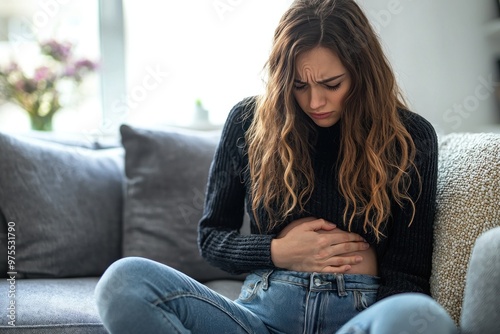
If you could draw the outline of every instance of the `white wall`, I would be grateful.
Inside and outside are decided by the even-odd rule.
[[[500,130],[500,125],[495,125],[498,114],[492,81],[497,79],[491,38],[486,35],[486,24],[496,17],[497,10],[493,0],[358,0],[359,4],[364,8],[372,23],[379,32],[388,56],[397,74],[400,85],[406,93],[412,109],[432,122],[439,133],[470,131]]]
[[[233,105],[245,97],[258,94],[262,91],[262,69],[268,56],[274,31],[283,13],[289,6],[291,0],[195,0],[189,1],[123,0],[125,17],[128,95],[117,104],[118,109],[129,109],[129,122],[140,125],[153,122],[181,126],[192,126],[196,98],[201,100],[210,113],[210,118],[213,123],[222,124]],[[150,81],[151,90],[144,86],[150,72],[158,72],[162,74],[157,82]]]

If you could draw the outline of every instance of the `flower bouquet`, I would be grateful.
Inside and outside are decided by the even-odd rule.
[[[70,85],[76,88],[82,83],[84,77],[96,70],[98,64],[90,60],[75,58],[73,54],[73,44],[66,42],[61,43],[54,40],[50,40],[39,44],[41,54],[44,60],[43,64],[30,73],[26,73],[19,64],[13,61],[7,67],[0,67],[0,100],[14,102],[28,112],[31,122],[32,130],[51,131],[53,115],[62,107],[60,103],[61,89],[64,85]]]

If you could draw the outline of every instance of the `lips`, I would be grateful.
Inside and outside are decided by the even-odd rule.
[[[333,112],[329,112],[325,113],[310,113],[310,116],[315,119],[323,119],[327,118],[332,115]]]

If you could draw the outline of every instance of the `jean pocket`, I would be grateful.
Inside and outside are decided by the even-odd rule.
[[[262,281],[260,276],[255,275],[256,276],[255,278],[250,276],[254,276],[254,275],[250,275],[245,281],[243,284],[238,300],[241,302],[250,302],[257,294],[261,286]]]
[[[356,310],[361,311],[365,310],[367,308],[376,302],[377,292],[377,290],[354,290],[354,301]]]

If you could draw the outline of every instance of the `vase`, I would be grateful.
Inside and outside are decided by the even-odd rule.
[[[55,113],[50,113],[46,115],[40,116],[42,115],[33,114],[29,113],[31,125],[32,130],[41,131],[51,131],[53,130],[52,126],[52,122],[54,114]]]

